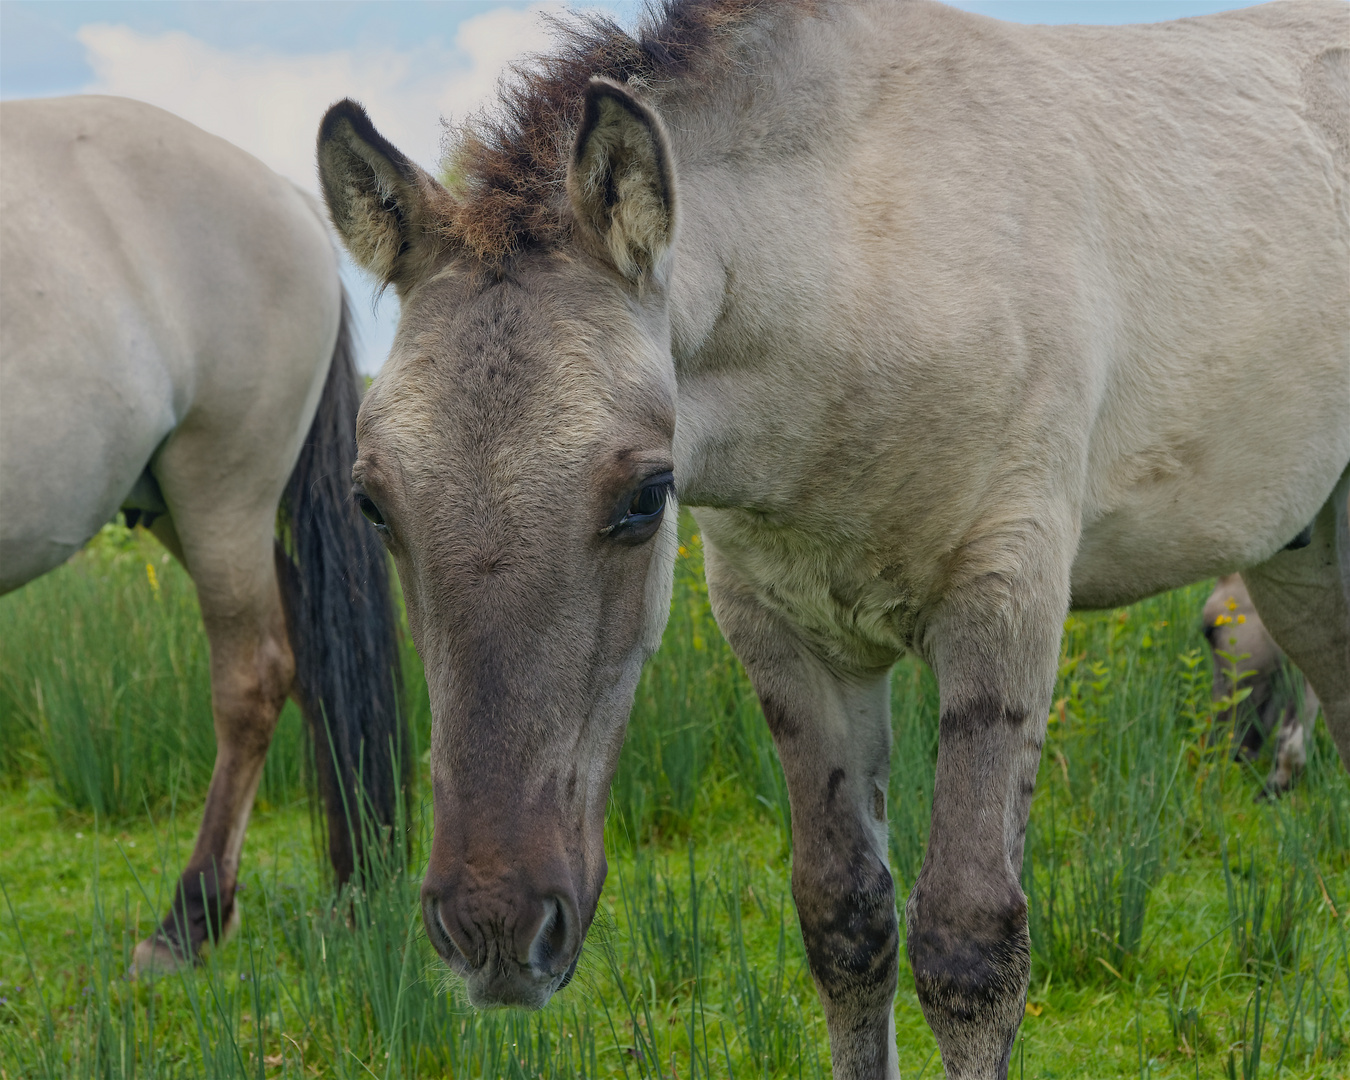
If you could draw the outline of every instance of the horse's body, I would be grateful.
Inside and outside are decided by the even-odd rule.
[[[1350,471],[1350,93],[1345,6],[1285,3],[1166,25],[1120,28],[1012,26],[922,2],[673,3],[637,43],[604,25],[582,30],[508,93],[503,122],[482,122],[462,143],[449,193],[382,139],[356,105],[335,105],[320,130],[319,159],[329,209],[353,256],[401,293],[401,330],[359,420],[358,496],[393,550],[431,686],[436,832],[424,893],[427,932],[479,1001],[542,1002],[568,978],[603,880],[602,810],[637,672],[666,619],[675,519],[660,514],[669,469],[704,533],[713,610],[758,690],[786,772],[793,810],[793,886],[810,963],[826,1010],[837,1078],[895,1075],[892,1006],[899,930],[885,847],[890,665],[908,648],[927,659],[941,686],[941,737],[928,857],[907,905],[908,959],[950,1077],[1005,1075],[1029,971],[1021,849],[1068,608],[1113,605],[1241,566],[1269,630],[1315,685],[1342,757],[1350,763]],[[1312,521],[1310,545],[1284,549]]]
[[[318,735],[316,755],[329,808],[330,848],[340,878],[358,861],[342,805],[361,769],[376,817],[392,820],[395,779],[389,771],[389,741],[396,736],[395,688],[378,674],[396,655],[382,555],[346,502],[358,394],[336,258],[320,211],[307,196],[241,150],[151,106],[118,98],[85,97],[0,104],[0,409],[0,591],[8,591],[63,562],[122,507],[149,527],[184,564],[195,582],[211,649],[212,701],[219,750],[200,832],[170,913],[156,935],[137,949],[138,967],[187,960],[231,918],[241,845],[267,747],[284,698],[295,692]],[[282,495],[289,528],[288,549],[273,551]]]

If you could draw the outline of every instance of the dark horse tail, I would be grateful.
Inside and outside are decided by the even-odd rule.
[[[362,393],[354,361],[348,302],[344,293],[339,332],[321,400],[281,504],[281,539],[277,546],[278,577],[296,666],[295,692],[311,732],[319,787],[326,813],[329,855],[340,885],[365,863],[364,846],[396,828],[399,796],[409,777],[408,745],[401,703],[401,678],[396,625],[385,549],[351,498],[351,471],[356,455],[355,421]]]

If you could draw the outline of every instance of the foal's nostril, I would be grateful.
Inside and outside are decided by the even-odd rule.
[[[575,948],[573,918],[569,904],[557,897],[547,897],[543,903],[543,917],[529,951],[530,964],[537,970],[555,974],[566,970],[574,961]]]
[[[457,962],[466,965],[468,960],[449,932],[442,918],[441,904],[434,897],[426,896],[423,901],[424,924],[432,944],[445,960],[453,965]]]

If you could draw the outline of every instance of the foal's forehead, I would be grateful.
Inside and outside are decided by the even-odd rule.
[[[620,457],[640,444],[669,440],[673,423],[673,400],[662,379],[652,379],[654,346],[622,297],[584,281],[572,282],[555,274],[482,281],[447,273],[409,298],[390,359],[376,380],[362,410],[359,433],[363,458],[396,455],[404,465],[433,453],[469,467],[544,459],[563,467],[592,459],[609,447]]]

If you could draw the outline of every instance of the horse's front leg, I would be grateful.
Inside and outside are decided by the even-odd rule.
[[[1022,578],[1005,571],[978,576],[949,594],[922,630],[919,642],[938,679],[941,699],[940,737],[930,835],[925,860],[906,907],[907,951],[924,1014],[937,1038],[949,1080],[1001,1080],[1006,1077],[1015,1036],[1024,1013],[1030,965],[1027,908],[1020,881],[1025,832],[1056,671],[1060,637],[1068,603],[1068,561]],[[1004,567],[1034,565],[1037,559],[1008,554]]]
[[[867,676],[842,676],[820,661],[777,616],[764,608],[710,549],[707,562],[710,591],[718,623],[747,670],[761,700],[784,769],[790,797],[793,838],[792,888],[811,971],[826,1013],[835,1080],[875,1080],[898,1077],[893,1008],[897,980],[898,926],[894,888],[887,861],[886,795],[890,746],[889,680],[885,672]]]

